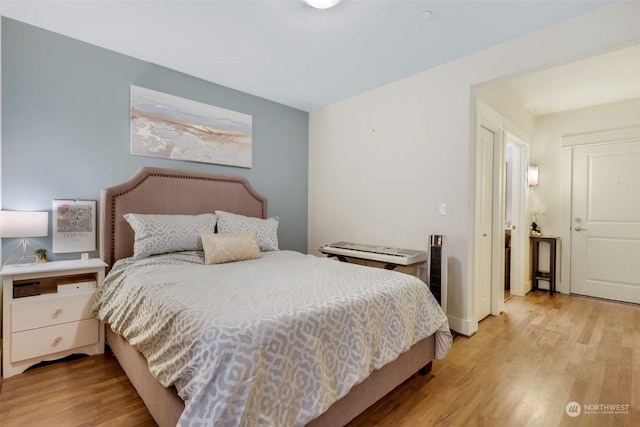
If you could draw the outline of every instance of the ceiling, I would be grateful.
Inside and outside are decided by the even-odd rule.
[[[394,0],[344,0],[331,10],[313,10],[301,0],[117,1],[113,0],[73,1],[23,1],[1,0],[0,11],[4,16],[251,94],[306,111],[311,111],[466,55],[611,4],[614,0],[524,0],[500,1],[480,0],[416,1]],[[530,108],[543,112],[541,97],[544,80],[558,77],[538,74],[519,78],[509,82],[511,90],[530,101]],[[556,85],[568,90],[570,83],[578,83],[564,71],[565,78]],[[607,69],[598,66],[604,75]]]
[[[640,97],[640,44],[563,65],[509,79],[498,84],[512,92],[532,114],[536,116],[549,114]]]

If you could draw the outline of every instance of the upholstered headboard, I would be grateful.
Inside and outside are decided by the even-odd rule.
[[[248,181],[243,177],[150,167],[143,167],[125,182],[102,190],[100,209],[100,256],[110,267],[116,260],[133,255],[134,232],[130,226],[122,216],[127,213],[156,214],[190,214],[213,213],[216,209],[254,217],[267,218],[267,200],[255,191]]]

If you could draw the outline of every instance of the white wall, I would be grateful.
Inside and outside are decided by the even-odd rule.
[[[526,109],[522,103],[510,90],[507,85],[501,84],[499,81],[491,84],[476,87],[473,92],[475,96],[501,116],[505,129],[525,142],[529,143],[535,124],[535,117]]]
[[[531,162],[539,165],[539,186],[530,190],[530,206],[532,211],[540,210],[540,206],[547,206],[548,214],[539,216],[539,223],[545,232],[556,235],[562,233],[562,209],[563,199],[564,173],[566,166],[563,162],[563,158],[561,145],[563,136],[634,127],[640,125],[640,97],[620,102],[607,104],[537,117],[530,153]]]
[[[566,193],[567,186],[570,186],[570,172],[568,163],[570,159],[561,147],[563,135],[564,136],[635,127],[640,126],[640,97],[623,101],[537,117],[530,151],[531,163],[539,164],[539,186],[531,189],[529,206],[532,211],[546,211],[546,214],[538,216],[538,222],[545,234],[563,236],[563,218],[567,215],[570,202]],[[569,293],[568,274],[570,254],[568,245],[563,243],[559,282],[556,287],[560,292]],[[546,253],[541,253],[541,259],[547,259]]]
[[[309,251],[314,254],[322,244],[340,240],[383,244],[409,248],[424,248],[429,234],[438,233],[448,235],[449,271],[448,315],[453,329],[468,335],[478,329],[473,317],[473,169],[474,113],[471,86],[515,73],[577,59],[640,39],[640,29],[637,25],[640,4],[636,2],[621,2],[608,7],[379,88],[311,113],[309,131]],[[447,203],[447,216],[438,216],[437,206],[439,202]]]

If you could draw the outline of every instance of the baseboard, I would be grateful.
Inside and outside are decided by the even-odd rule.
[[[478,324],[477,320],[473,319],[462,319],[452,316],[448,316],[448,318],[450,329],[460,334],[465,336],[470,337],[476,333],[478,329]]]

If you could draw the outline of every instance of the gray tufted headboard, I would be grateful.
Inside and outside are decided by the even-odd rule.
[[[213,213],[216,209],[244,215],[262,218],[267,218],[267,200],[255,191],[245,177],[150,167],[143,167],[125,182],[102,190],[100,209],[100,256],[111,267],[116,260],[133,255],[134,232],[122,216],[127,213],[156,214],[190,214]]]

